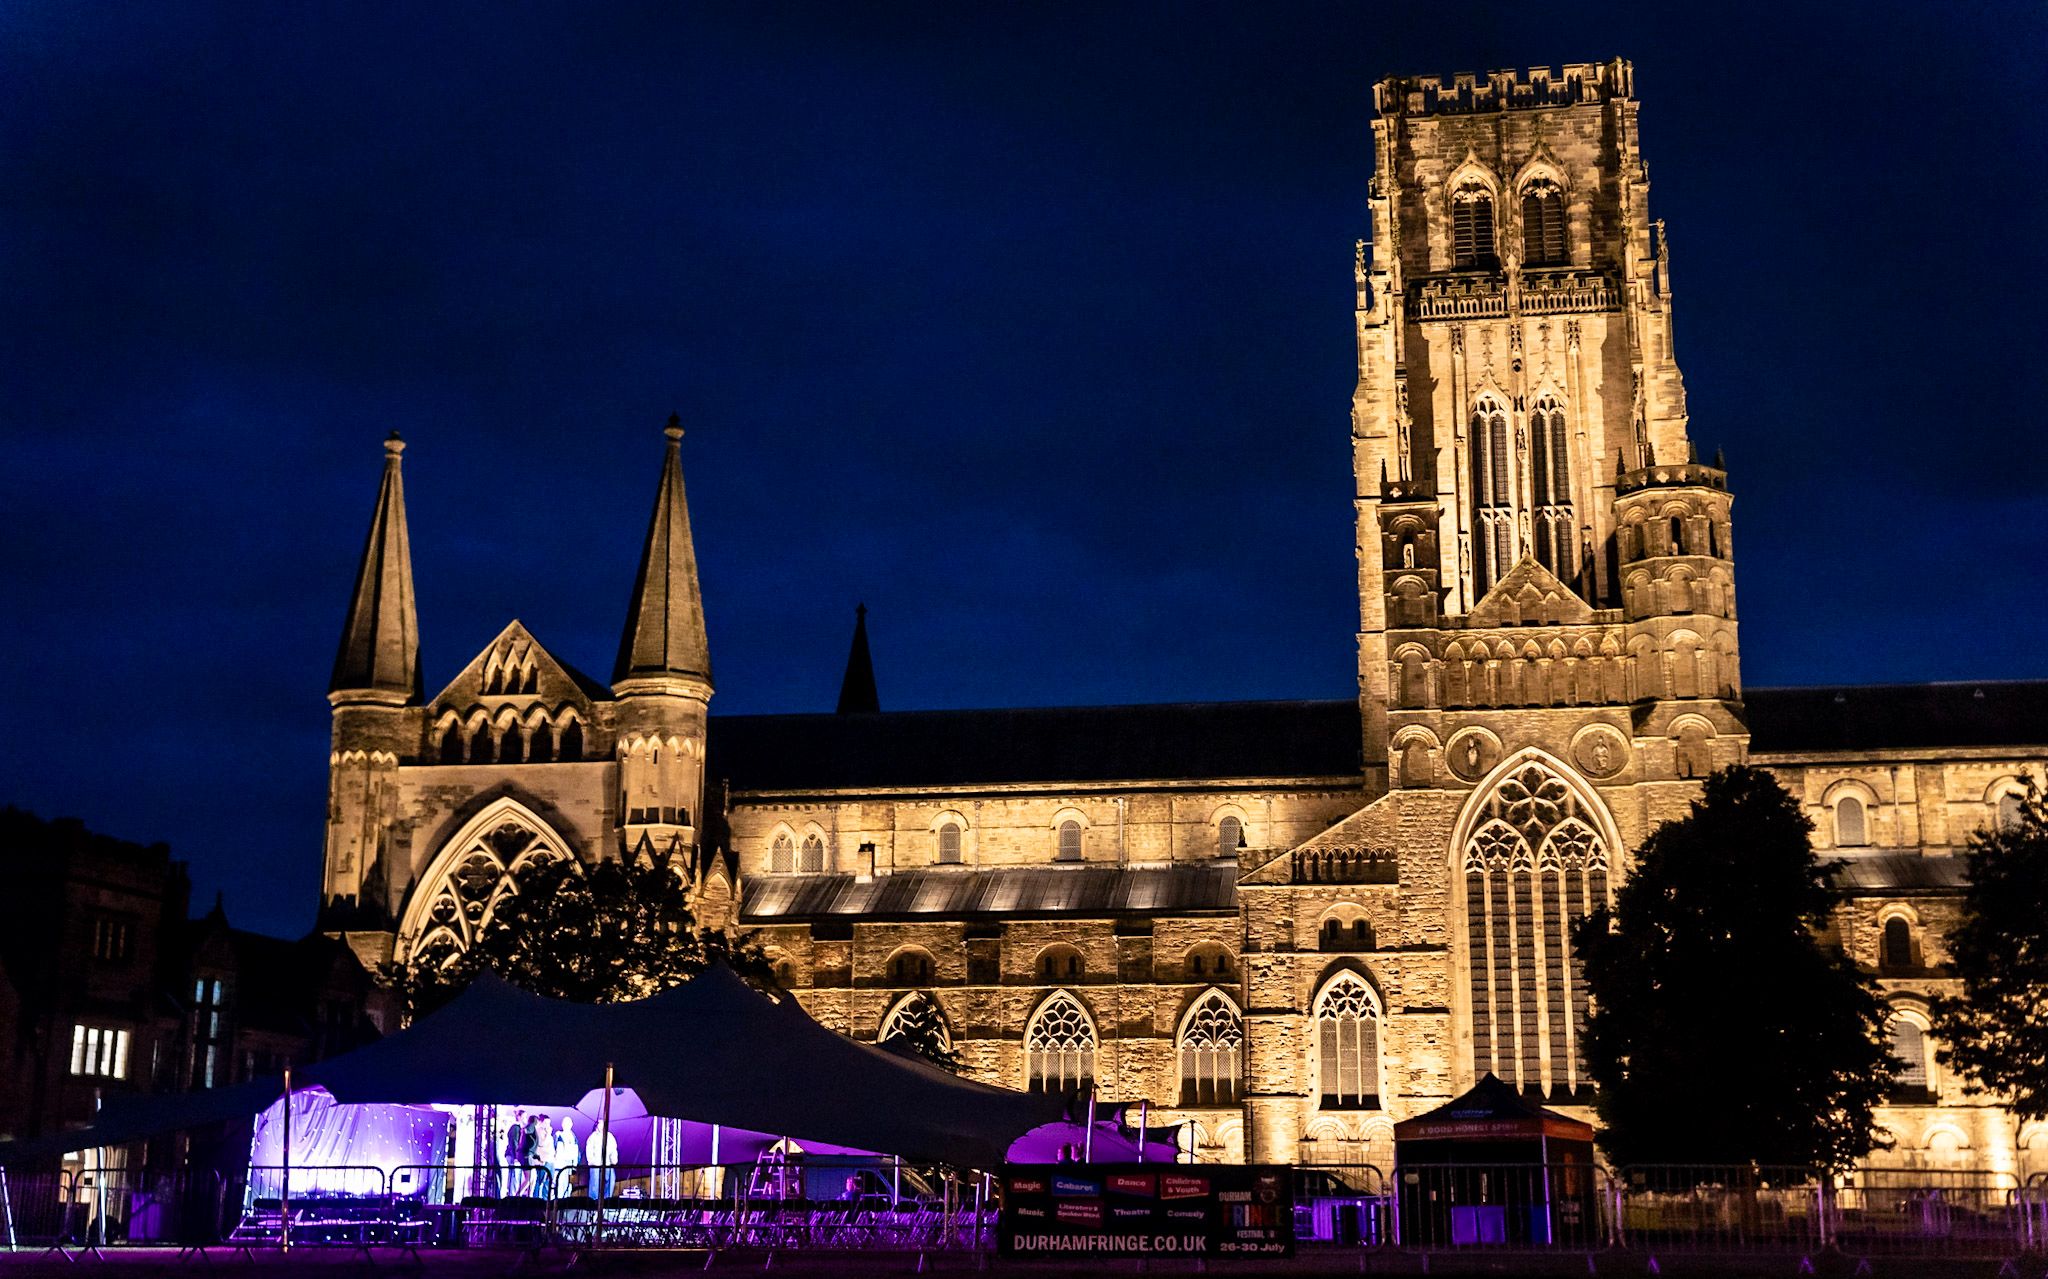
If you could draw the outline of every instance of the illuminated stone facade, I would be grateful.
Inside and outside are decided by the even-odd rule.
[[[1560,1107],[1591,1099],[1575,1034],[1586,996],[1566,939],[1571,921],[1607,899],[1648,831],[1685,811],[1704,773],[1745,759],[1769,765],[1802,798],[1842,872],[1836,931],[1897,1002],[1902,1046],[1942,981],[1942,930],[1955,915],[1960,848],[2048,758],[2048,685],[1744,691],[1740,675],[1729,476],[1696,456],[1672,340],[1672,271],[1661,224],[1651,218],[1628,63],[1453,80],[1388,80],[1378,85],[1370,232],[1356,259],[1358,380],[1352,416],[1359,578],[1357,701],[909,714],[875,711],[863,631],[838,715],[706,719],[712,689],[675,426],[611,684],[576,673],[515,622],[438,695],[421,687],[395,441],[333,684],[335,724],[325,895],[328,922],[368,960],[460,949],[532,859],[666,858],[693,882],[703,919],[756,931],[787,985],[820,1021],[863,1039],[901,1022],[940,1026],[975,1076],[1013,1086],[1075,1087],[1188,1122],[1201,1158],[1389,1161],[1393,1121],[1441,1103],[1489,1070]],[[1901,1161],[2048,1168],[2048,1136],[1971,1102],[1935,1070],[1883,1113]]]

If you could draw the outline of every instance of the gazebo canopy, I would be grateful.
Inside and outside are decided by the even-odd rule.
[[[1470,1091],[1431,1111],[1397,1123],[1394,1128],[1395,1142],[1493,1142],[1544,1139],[1591,1143],[1594,1138],[1593,1126],[1546,1108],[1521,1096],[1513,1087],[1489,1072]]]

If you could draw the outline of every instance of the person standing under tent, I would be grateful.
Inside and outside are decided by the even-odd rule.
[[[590,1167],[589,1182],[592,1196],[600,1200],[609,1200],[615,1187],[619,1152],[616,1134],[601,1125],[592,1129],[585,1146],[586,1161]]]
[[[530,1130],[523,1112],[515,1108],[506,1129],[503,1144],[502,1160],[504,1167],[504,1192],[508,1197],[526,1195],[524,1168],[527,1148],[530,1142]]]
[[[574,1181],[574,1171],[582,1163],[582,1151],[575,1132],[574,1114],[564,1116],[554,1146],[554,1171],[559,1180],[559,1190],[566,1195]]]
[[[533,1128],[533,1143],[530,1161],[534,1168],[538,1198],[553,1199],[555,1188],[555,1153],[556,1145],[553,1122],[544,1114],[535,1120]]]

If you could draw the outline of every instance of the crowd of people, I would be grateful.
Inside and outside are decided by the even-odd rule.
[[[547,1115],[530,1115],[515,1109],[503,1141],[504,1194],[548,1199],[569,1193],[576,1169],[587,1164],[592,1171],[584,1186],[595,1198],[606,1199],[613,1194],[617,1175],[618,1149],[617,1136],[594,1126],[586,1140],[578,1142],[575,1114],[563,1116],[559,1129]]]

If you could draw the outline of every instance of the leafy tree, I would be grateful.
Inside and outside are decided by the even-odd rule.
[[[2048,807],[2040,790],[2030,782],[2016,820],[1974,834],[1968,848],[1968,883],[1960,922],[1947,938],[1951,966],[1962,987],[1962,995],[1933,1000],[1933,1031],[1940,1042],[1936,1058],[1979,1088],[2002,1099],[2018,1121],[2048,1118],[2048,910]]]
[[[1810,846],[1811,824],[1774,776],[1740,765],[1710,775],[1688,816],[1662,825],[1647,840],[1612,909],[1595,910],[1574,934],[1592,1001],[1584,1033],[1588,1066],[1600,1089],[1595,1105],[1605,1126],[1601,1144],[1617,1163],[1760,1164],[1828,1168],[1846,1167],[1876,1144],[1871,1109],[1883,1101],[1895,1068],[1883,1031],[1884,1008],[1871,983],[1840,950],[1819,938],[1832,904],[1827,872]]]
[[[382,974],[415,1018],[443,1005],[486,968],[515,985],[543,996],[591,1003],[619,1002],[643,998],[682,983],[720,959],[753,984],[773,989],[771,968],[749,936],[736,939],[697,927],[683,880],[664,864],[631,866],[610,860],[586,868],[562,860],[533,868],[519,878],[517,894],[502,902],[472,948],[446,963],[440,955],[421,955],[404,965],[387,965]]]
[[[918,1056],[956,1074],[962,1069],[960,1055],[953,1047],[936,1007],[928,1002],[920,1002],[896,1020],[890,1034],[880,1041],[880,1045]]]

